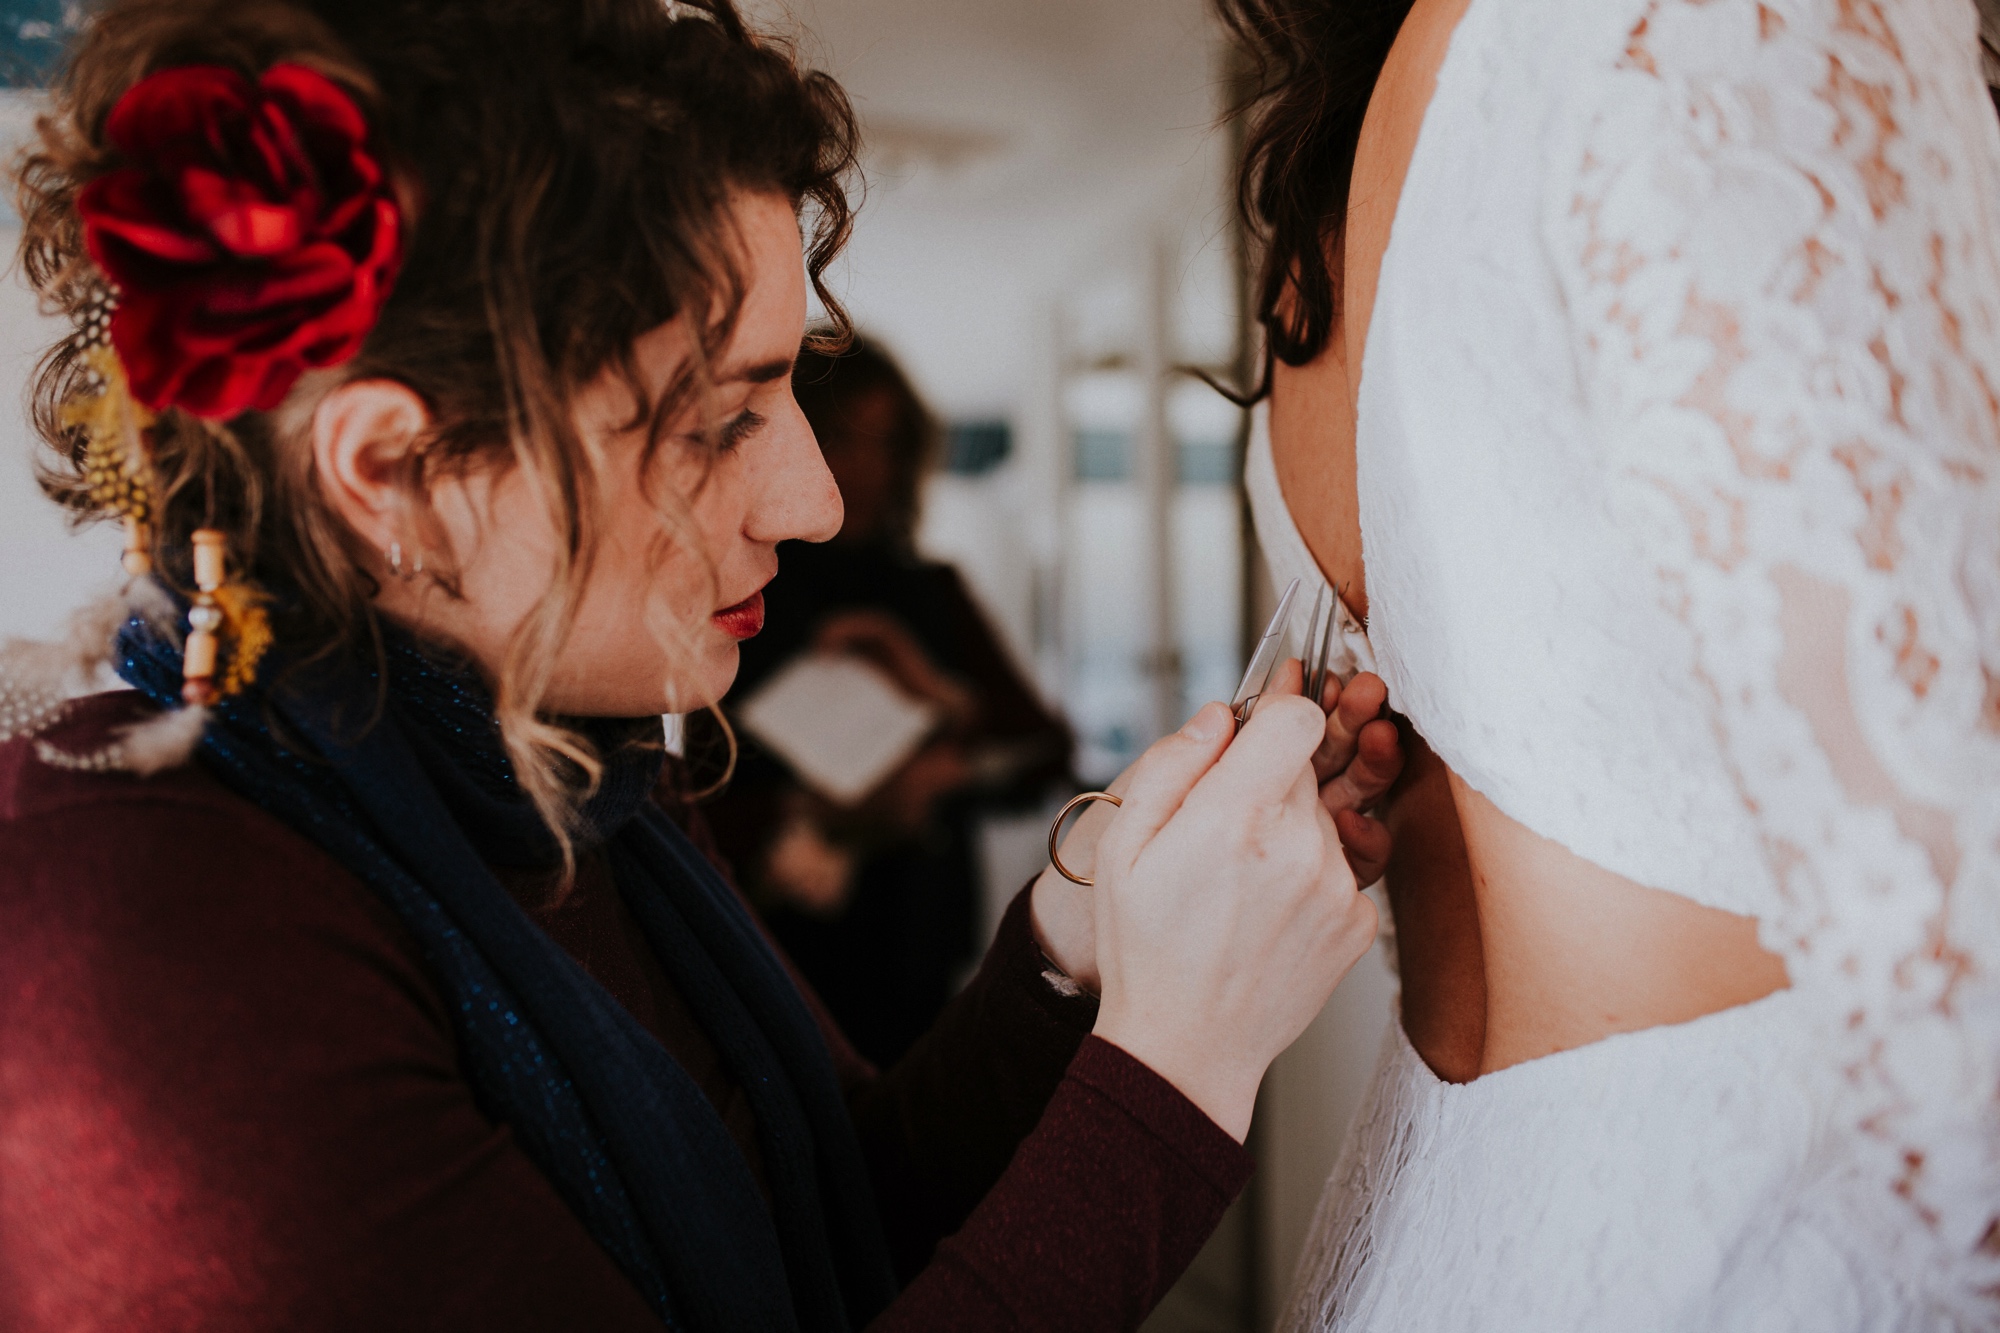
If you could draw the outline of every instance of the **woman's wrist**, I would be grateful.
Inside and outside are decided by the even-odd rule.
[[[1101,1012],[1091,1034],[1119,1048],[1159,1076],[1239,1143],[1245,1142],[1252,1119],[1257,1095],[1268,1062],[1245,1061],[1220,1056],[1215,1048],[1122,1013],[1109,1004]]]
[[[1037,942],[1047,957],[1091,993],[1102,990],[1096,950],[1095,903],[1092,889],[1069,881],[1051,867],[1045,868],[1032,888],[1030,920]],[[1065,864],[1078,874],[1089,877],[1094,874],[1097,843],[1118,809],[1106,801],[1087,805],[1071,825],[1059,848]],[[1132,769],[1128,767],[1105,790],[1120,796],[1129,786]]]
[[[1029,920],[1033,937],[1045,958],[1084,989],[1095,994],[1100,986],[1095,962],[1093,906],[1088,889],[1070,883],[1051,869],[1044,869],[1031,890]]]

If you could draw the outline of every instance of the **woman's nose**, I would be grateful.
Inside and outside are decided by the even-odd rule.
[[[841,530],[844,510],[840,493],[805,416],[794,405],[783,422],[775,424],[770,437],[775,448],[756,503],[747,517],[746,534],[756,541],[773,543],[796,539],[817,542],[829,540]]]

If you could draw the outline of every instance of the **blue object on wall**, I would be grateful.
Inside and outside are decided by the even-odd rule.
[[[946,429],[944,468],[950,473],[969,476],[981,475],[996,468],[1011,455],[1011,423],[1000,419],[953,422]]]
[[[72,0],[0,0],[0,87],[25,88],[46,86],[58,69],[68,43],[83,28],[86,7]]]
[[[1236,480],[1235,446],[1231,441],[1180,441],[1177,448],[1178,480],[1185,485],[1228,485]]]
[[[1074,434],[1075,477],[1082,481],[1124,481],[1130,476],[1131,435],[1123,431],[1104,429],[1077,429]]]

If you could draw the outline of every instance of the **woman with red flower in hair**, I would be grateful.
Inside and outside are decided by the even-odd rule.
[[[1323,708],[1274,693],[1239,732],[1217,704],[1147,754],[1065,848],[1093,891],[1046,875],[1018,897],[981,972],[909,1057],[880,1073],[856,1058],[714,868],[664,763],[659,715],[708,706],[728,688],[784,539],[831,537],[842,506],[789,388],[808,295],[844,238],[856,129],[840,89],[746,27],[730,3],[115,0],[95,12],[22,176],[25,270],[77,330],[44,358],[34,405],[57,456],[47,488],[83,516],[125,520],[131,582],[58,648],[11,648],[0,668],[0,1328],[51,1329],[755,1329],[1133,1327],[1191,1256],[1248,1174],[1242,1143],[1258,1081],[1373,936],[1338,834],[1377,854],[1382,832],[1352,810],[1392,778],[1397,754],[1360,693]],[[61,704],[62,676],[109,660],[131,688]]]

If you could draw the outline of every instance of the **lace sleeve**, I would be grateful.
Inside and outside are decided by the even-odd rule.
[[[1762,928],[1802,993],[1816,996],[1862,1150],[1846,1169],[1859,1220],[1981,1326],[1991,1326],[2000,1283],[2000,689],[2000,130],[1981,80],[1974,9],[1962,0],[1653,0],[1631,31],[1614,75],[1587,93],[1560,198],[1549,198],[1545,229],[1570,312],[1574,356],[1620,525],[1637,542],[1669,608],[1689,629],[1710,725],[1779,887],[1783,907]]]

